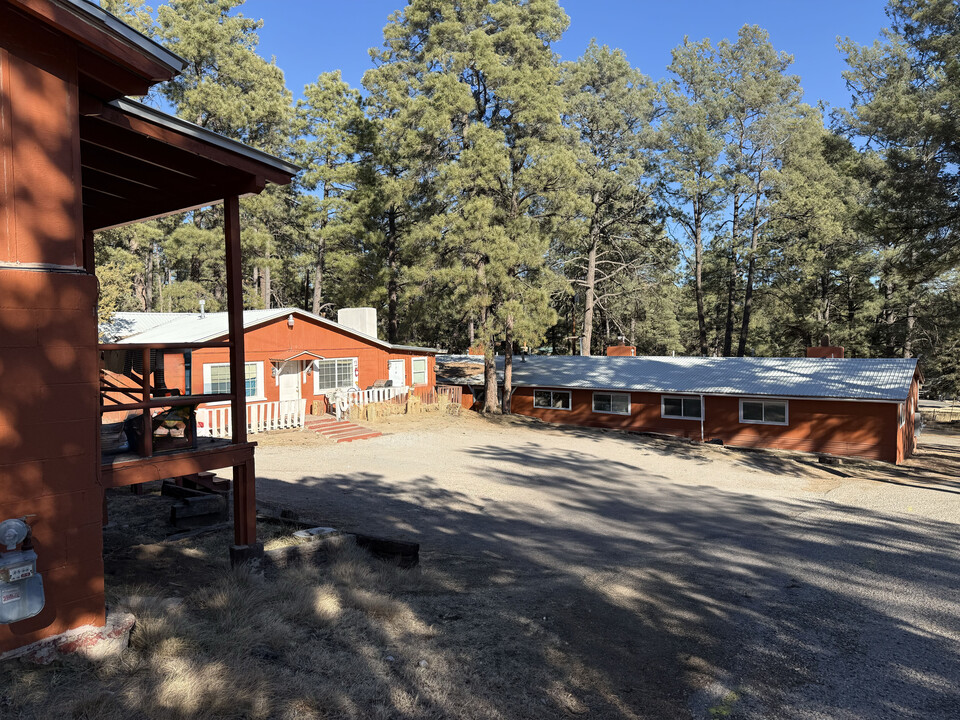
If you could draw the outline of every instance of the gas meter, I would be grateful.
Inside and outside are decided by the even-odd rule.
[[[41,575],[37,574],[36,565],[37,555],[33,549],[30,528],[23,519],[9,519],[0,522],[0,623],[9,624],[37,615],[44,607],[44,595]]]

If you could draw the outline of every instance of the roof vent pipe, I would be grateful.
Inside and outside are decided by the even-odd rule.
[[[201,319],[205,318],[205,299],[200,299],[199,302],[200,313],[200,317]]]

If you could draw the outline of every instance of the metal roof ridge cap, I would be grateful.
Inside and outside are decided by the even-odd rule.
[[[106,103],[123,112],[132,114],[144,120],[158,124],[198,139],[206,141],[221,148],[241,155],[292,175],[299,173],[304,168],[241,142],[204,128],[196,124],[128,98],[118,98]]]

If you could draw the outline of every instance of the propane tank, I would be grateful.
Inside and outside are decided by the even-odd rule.
[[[23,519],[8,519],[0,523],[0,623],[8,624],[35,616],[43,609],[45,601],[41,576],[36,571],[37,555],[33,549],[30,528]]]

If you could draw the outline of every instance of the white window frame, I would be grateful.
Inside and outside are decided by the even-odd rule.
[[[676,419],[700,422],[705,419],[704,403],[702,396],[680,395],[661,395],[661,417],[668,419]],[[669,399],[672,400],[697,400],[700,404],[700,416],[668,415],[665,410],[665,401]]]
[[[572,410],[572,393],[567,390],[559,390],[540,388],[535,388],[533,391],[533,407],[536,409],[543,409],[567,412]],[[536,392],[547,392],[551,393],[551,405],[548,407],[536,404]],[[566,408],[553,406],[553,394],[563,394],[567,396],[568,400],[568,407]]]
[[[357,387],[358,362],[358,358],[354,357],[328,357],[312,361],[313,385],[314,396],[318,396],[333,392],[338,389],[343,389],[334,387],[324,388],[319,387],[319,374],[315,363],[335,361],[344,361],[348,360],[352,361],[351,376],[351,385],[345,387]]]
[[[612,392],[594,392],[592,396],[592,412],[596,414],[611,414],[627,416],[631,415],[631,397],[630,393]],[[612,409],[614,396],[622,396],[626,398],[627,402],[627,408],[625,412],[619,412]],[[605,395],[610,397],[610,402],[611,410],[597,410],[596,405],[596,399],[598,395]]]
[[[739,422],[742,424],[755,424],[789,426],[789,400],[785,399],[751,397],[739,398]],[[785,420],[782,422],[777,422],[765,420],[755,420],[745,419],[743,413],[743,402],[762,403],[783,404]],[[765,407],[762,413],[766,416]]]
[[[411,386],[424,385],[429,385],[429,363],[427,357],[411,357]],[[417,372],[414,365],[418,361],[423,361],[423,367],[424,383],[417,383],[416,378]]]
[[[257,368],[256,387],[257,393],[253,396],[245,396],[247,402],[261,402],[266,400],[264,381],[264,366],[263,362],[247,361],[245,367],[253,365]],[[226,367],[229,369],[229,362],[218,362],[214,363],[204,363],[202,367],[203,383],[203,390],[204,394],[211,394],[210,389],[211,384],[212,368],[217,367]],[[211,405],[226,404],[230,401],[219,401],[214,403],[208,403]]]

